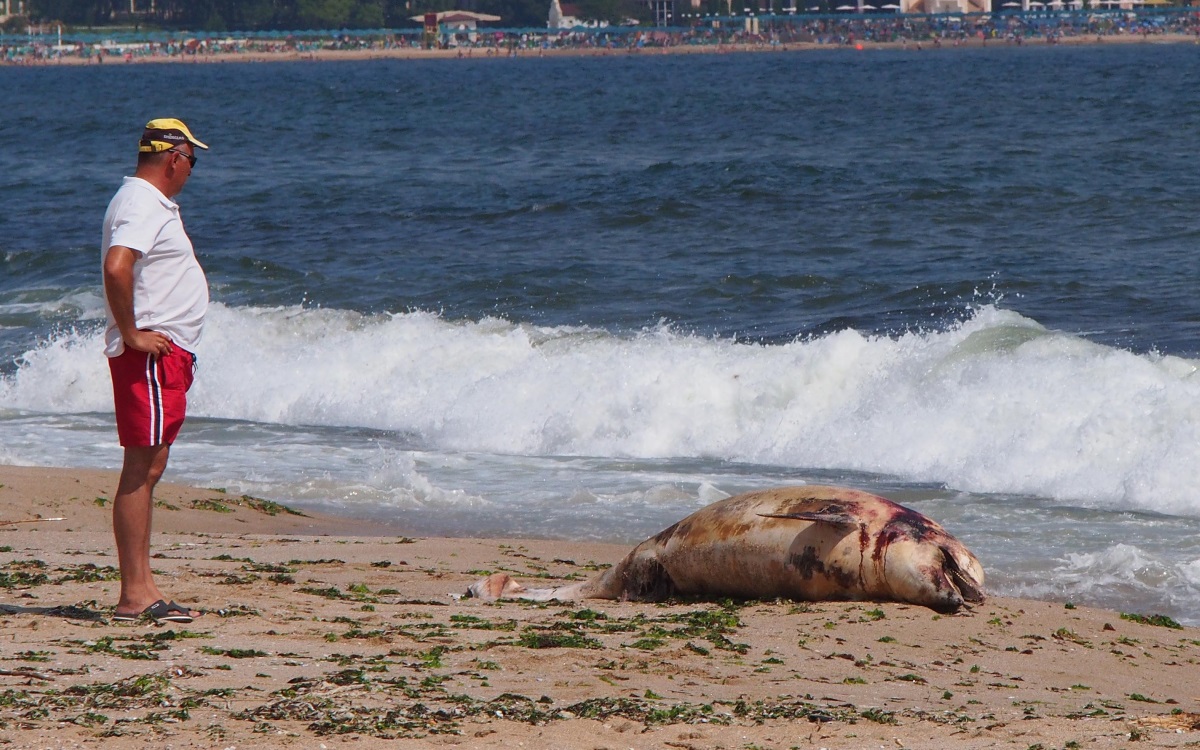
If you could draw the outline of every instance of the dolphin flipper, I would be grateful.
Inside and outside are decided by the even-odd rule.
[[[827,512],[809,512],[774,514],[758,513],[759,517],[802,520],[845,526],[856,526],[860,524],[859,520],[844,512]]]

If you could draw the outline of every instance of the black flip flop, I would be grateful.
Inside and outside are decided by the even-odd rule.
[[[120,613],[115,613],[112,619],[117,622],[136,622],[142,619],[148,618],[158,622],[192,623],[194,619],[189,610],[173,601],[158,600],[139,613],[124,614]]]

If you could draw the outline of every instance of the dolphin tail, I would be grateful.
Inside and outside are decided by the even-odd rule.
[[[552,588],[527,588],[505,573],[496,573],[477,581],[469,586],[466,597],[490,601],[502,599],[518,599],[532,601],[571,601],[587,597],[581,590],[590,582],[585,582]]]
[[[627,571],[634,556],[633,552],[622,561],[589,580],[552,588],[527,588],[505,573],[496,573],[477,581],[469,587],[465,597],[491,601],[502,599],[518,599],[532,601],[574,601],[582,599],[617,599],[630,598],[625,595]]]

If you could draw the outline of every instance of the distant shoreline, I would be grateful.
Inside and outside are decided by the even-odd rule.
[[[43,59],[0,60],[0,65],[11,68],[30,67],[166,64],[194,64],[357,61],[368,60],[491,59],[569,57],[618,57],[672,55],[766,53],[838,49],[854,51],[886,50],[933,51],[956,49],[1016,48],[1031,46],[1095,46],[1140,44],[1149,45],[1200,44],[1200,36],[1189,33],[1162,33],[1153,35],[1117,34],[1100,36],[1089,34],[1071,36],[1026,38],[1018,42],[1007,39],[982,39],[975,37],[953,40],[912,40],[890,41],[854,40],[842,43],[794,42],[776,44],[756,43],[733,43],[613,48],[577,47],[521,49],[514,53],[493,48],[426,49],[407,47],[339,50],[334,49],[225,52],[182,55],[116,56],[104,57],[102,63],[93,57],[67,56]]]

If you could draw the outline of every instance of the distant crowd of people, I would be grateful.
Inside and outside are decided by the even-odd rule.
[[[710,20],[685,28],[605,28],[562,30],[506,30],[450,31],[433,38],[404,32],[373,36],[337,35],[326,39],[300,36],[272,38],[239,37],[115,43],[50,43],[34,39],[0,44],[0,61],[12,64],[46,62],[71,58],[93,62],[165,59],[204,60],[254,54],[306,55],[321,51],[355,50],[381,51],[427,47],[454,48],[465,54],[510,55],[557,49],[603,49],[632,51],[703,45],[777,47],[798,43],[842,45],[870,42],[938,46],[995,40],[1012,44],[1041,41],[1053,43],[1069,37],[1093,37],[1098,41],[1115,36],[1147,38],[1167,34],[1185,34],[1200,40],[1200,12],[1138,13],[1126,11],[1015,13],[950,16],[900,16],[889,14],[853,14],[813,17],[759,18],[754,26],[737,19]]]
[[[827,45],[844,45],[864,42],[941,45],[977,41],[1000,40],[1017,44],[1027,41],[1055,42],[1065,37],[1093,37],[1099,39],[1115,36],[1148,38],[1168,34],[1185,34],[1200,40],[1200,13],[1145,16],[1121,11],[1089,14],[982,14],[974,16],[899,16],[883,14],[857,14],[807,19],[800,17],[761,23],[757,31],[751,32],[743,28],[711,27],[646,31],[614,38],[600,31],[551,35],[536,43],[550,47],[612,46],[634,48],[703,45],[786,45],[792,43],[813,43]]]

